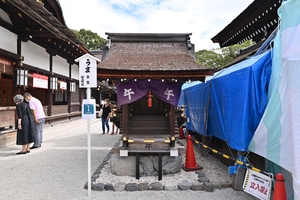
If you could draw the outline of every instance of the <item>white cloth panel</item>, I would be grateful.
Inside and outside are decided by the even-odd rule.
[[[0,48],[15,54],[17,54],[17,35],[2,27],[0,27]]]
[[[21,55],[25,56],[24,57],[24,63],[29,65],[49,71],[50,67],[50,56],[43,47],[41,47],[30,41],[26,42],[22,42],[21,47]]]
[[[53,56],[52,72],[68,77],[69,77],[69,63],[63,58],[57,55],[55,56]]]
[[[74,63],[71,67],[71,78],[77,80],[79,80],[79,66],[75,64]]]

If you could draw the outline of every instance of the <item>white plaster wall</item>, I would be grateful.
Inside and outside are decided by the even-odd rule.
[[[79,66],[75,64],[74,63],[71,67],[71,78],[77,80],[79,80]]]
[[[43,47],[41,47],[30,41],[26,42],[22,42],[21,45],[21,55],[24,56],[24,63],[29,65],[49,71],[50,69],[49,64],[50,66],[50,56]]]
[[[52,57],[54,58],[53,59],[52,72],[68,77],[69,77],[69,63],[63,58],[57,55]]]
[[[10,52],[13,53],[17,54],[17,40],[18,36],[17,35],[2,27],[0,27],[0,48]]]

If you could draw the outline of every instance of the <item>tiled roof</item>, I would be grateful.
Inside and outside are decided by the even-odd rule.
[[[119,80],[124,78],[129,79],[163,79],[184,82],[188,80],[204,80],[205,76],[214,74],[214,69],[202,66],[197,63],[194,57],[193,46],[190,42],[190,37],[191,33],[182,34],[146,33],[105,33],[108,35],[108,39],[106,47],[103,51],[102,61],[97,65],[97,77],[103,79]]]
[[[201,66],[196,62],[192,52],[187,48],[187,43],[169,42],[112,42],[109,50],[105,52],[101,63],[97,66],[103,69],[126,70],[135,70],[142,71],[140,70],[153,71],[173,71],[208,69],[208,67]]]

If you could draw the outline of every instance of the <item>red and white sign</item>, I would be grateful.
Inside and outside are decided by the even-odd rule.
[[[65,90],[67,90],[67,83],[62,81],[60,81],[60,89]]]
[[[271,191],[272,181],[271,177],[265,175],[261,173],[254,171],[250,169],[247,169],[246,175],[245,175],[243,187],[244,191],[262,200],[269,200],[271,195]]]
[[[33,87],[38,88],[48,89],[48,76],[41,75],[39,74],[33,73]]]

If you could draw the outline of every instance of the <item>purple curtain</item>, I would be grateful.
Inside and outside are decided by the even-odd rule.
[[[162,100],[175,106],[177,106],[180,97],[181,89],[181,85],[178,83],[163,82],[159,80],[153,80],[149,81],[145,80],[136,80],[138,81],[130,80],[132,81],[124,82],[119,82],[117,85],[117,97],[118,107],[121,107],[122,105],[137,101],[137,100],[141,98],[147,94],[149,90],[151,90],[153,95],[155,95]]]

